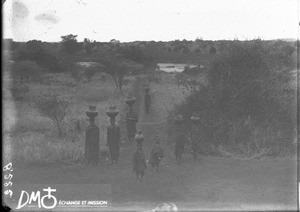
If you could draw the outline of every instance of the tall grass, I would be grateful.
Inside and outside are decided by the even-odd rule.
[[[107,127],[109,126],[109,118],[105,113],[111,104],[115,104],[120,111],[120,115],[117,118],[117,123],[121,124],[124,107],[124,100],[131,88],[130,84],[124,87],[123,93],[115,92],[114,85],[110,80],[102,81],[94,81],[85,84],[81,83],[75,87],[70,87],[69,84],[63,83],[65,78],[69,83],[69,77],[61,74],[52,74],[49,78],[51,83],[47,84],[31,82],[26,84],[29,88],[22,101],[16,101],[12,99],[6,99],[6,103],[10,102],[14,107],[14,111],[6,110],[8,119],[4,124],[11,126],[5,128],[8,136],[4,144],[5,148],[9,150],[5,157],[19,163],[24,163],[28,164],[33,163],[46,162],[67,161],[80,162],[84,160],[85,130],[88,125],[87,117],[85,113],[89,105],[96,105],[99,114],[96,118],[96,123],[100,129],[100,155],[104,157],[107,151],[106,142]],[[41,116],[36,109],[32,107],[31,100],[40,94],[41,90],[44,92],[50,91],[58,92],[61,96],[68,97],[71,103],[64,122],[62,128],[63,133],[62,138],[58,137],[55,127],[49,120]],[[131,82],[133,78],[126,79]],[[59,77],[51,76],[53,75],[59,75]]]

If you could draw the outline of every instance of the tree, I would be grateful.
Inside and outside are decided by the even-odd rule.
[[[212,54],[216,54],[216,49],[213,45],[212,47],[210,47],[209,53]]]
[[[18,52],[18,60],[22,61],[23,60],[27,60],[35,62],[37,64],[42,67],[46,70],[52,72],[59,72],[62,70],[59,63],[57,57],[52,54],[49,52],[45,50],[44,43],[38,40],[31,40],[25,43],[27,44]]]
[[[140,70],[144,68],[144,66],[140,64],[132,62],[132,61],[121,58],[111,58],[110,60],[102,61],[101,62],[102,65],[104,65],[104,67],[101,67],[100,70],[112,76],[113,79],[117,90],[121,91],[123,86],[123,82],[124,76],[128,74],[137,71],[135,70]]]
[[[81,47],[77,40],[77,35],[69,34],[70,35],[61,36],[62,39],[61,44],[61,50],[66,53],[70,55],[71,55],[79,51]]]
[[[58,134],[61,138],[63,134],[62,127],[64,119],[67,113],[67,109],[68,109],[70,105],[69,101],[61,97],[60,97],[55,93],[50,93],[44,94],[42,93],[39,97],[35,99],[34,104],[35,108],[38,110],[41,115],[48,118],[52,120],[57,127],[58,129]]]
[[[115,39],[111,39],[110,42],[111,43],[115,43],[116,44],[120,43],[120,41]]]
[[[93,50],[96,45],[96,41],[93,41],[93,42],[89,39],[85,38],[84,40],[83,47],[87,54],[93,53],[92,52]]]
[[[107,61],[103,63],[105,65],[104,70],[107,74],[111,75],[113,79],[117,90],[121,91],[123,86],[123,81],[124,77],[127,73],[127,68],[124,63],[115,59],[111,61]]]
[[[197,113],[201,118],[201,122],[199,126],[207,139],[203,139],[203,141],[212,141],[210,143],[217,148],[221,145],[226,145],[226,149],[235,152],[243,152],[247,156],[263,153],[268,149],[268,154],[277,154],[284,147],[290,147],[294,139],[295,131],[295,116],[296,112],[295,99],[295,89],[291,85],[291,72],[288,70],[294,70],[291,59],[294,52],[290,47],[281,46],[277,47],[260,40],[254,40],[245,42],[235,41],[230,44],[230,49],[215,56],[207,73],[208,86],[199,84],[198,89],[191,93],[182,104],[174,109],[175,114],[179,113],[186,117],[191,117],[193,112]],[[178,83],[182,85],[186,84],[182,75],[178,77]]]
[[[26,79],[26,83],[27,81],[28,83],[30,78],[34,79],[38,79],[43,72],[44,71],[42,67],[37,64],[36,62],[28,60],[24,60],[20,61],[16,61],[13,65],[12,70],[13,78],[14,80],[20,78]]]

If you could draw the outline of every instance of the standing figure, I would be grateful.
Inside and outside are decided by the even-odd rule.
[[[184,148],[185,140],[184,142],[185,138],[184,135],[181,133],[177,135],[175,142],[175,152],[176,162],[179,163],[181,162],[182,153],[184,152]]]
[[[138,147],[139,146],[143,146],[144,137],[141,130],[138,130],[138,131],[134,139],[136,142]]]
[[[85,149],[85,159],[87,160],[87,164],[90,165],[96,165],[98,164],[99,152],[99,134],[100,132],[98,126],[95,125],[95,118],[98,114],[99,113],[94,110],[96,110],[96,106],[89,106],[89,111],[86,111],[86,114],[89,118],[90,125],[88,126],[86,130]]]
[[[137,179],[137,181],[141,181],[142,180],[144,175],[145,175],[145,171],[147,167],[146,164],[145,156],[141,145],[138,145],[136,152],[133,155],[133,160],[132,158],[133,165],[133,169],[132,171],[136,173]]]
[[[164,152],[162,148],[160,147],[160,143],[158,137],[155,137],[155,142],[151,151],[149,162],[152,166],[154,169],[155,167],[158,172],[159,170],[159,164],[162,159],[164,156]]]
[[[198,151],[199,147],[198,142],[194,141],[193,141],[191,145],[192,152],[193,156],[193,162],[195,163],[197,160],[198,155]]]
[[[175,138],[175,151],[174,151],[176,159],[176,162],[179,163],[181,162],[182,153],[184,152],[185,138],[185,137],[183,133],[182,126],[183,120],[183,116],[181,115],[177,115],[175,119],[177,126],[177,134]]]
[[[193,160],[194,164],[197,160],[199,148],[199,142],[201,138],[201,137],[199,133],[198,127],[197,127],[200,120],[200,118],[194,114],[193,115],[191,118],[192,122],[193,122],[192,131],[191,150],[192,149]]]
[[[120,148],[120,143],[121,137],[120,128],[119,126],[115,124],[116,119],[114,118],[118,115],[119,111],[115,109],[117,108],[112,106],[106,113],[110,118],[110,122],[111,124],[112,125],[108,126],[107,133],[107,145],[109,148],[110,153],[110,157],[113,164],[115,161],[116,165],[118,163]]]
[[[138,121],[138,116],[136,112],[134,111],[133,110],[133,105],[135,102],[135,98],[131,98],[133,99],[128,99],[124,101],[129,105],[129,111],[127,111],[125,116],[127,128],[127,133],[129,141],[132,141],[134,138],[136,131],[136,124]]]
[[[146,87],[145,90],[146,92],[144,100],[145,102],[145,109],[147,114],[149,114],[150,105],[151,101],[149,92],[150,88],[148,87]]]

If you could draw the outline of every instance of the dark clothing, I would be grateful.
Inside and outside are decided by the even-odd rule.
[[[178,135],[175,142],[175,155],[182,154],[184,151],[184,136],[182,135]]]
[[[145,109],[147,114],[149,114],[150,104],[151,101],[150,96],[151,95],[147,94],[145,96]]]
[[[98,163],[99,153],[99,128],[95,125],[89,125],[86,130],[85,149],[85,157],[87,160],[88,164],[92,164],[95,165]]]
[[[192,153],[194,161],[195,162],[196,162],[199,150],[199,147],[201,135],[199,130],[195,127],[193,129],[192,137],[192,141],[191,145]]]
[[[128,111],[125,116],[127,128],[127,132],[128,138],[129,140],[133,140],[136,132],[136,124],[138,121],[138,116],[136,112],[134,111]]]
[[[107,144],[109,147],[111,160],[113,161],[115,160],[117,161],[119,157],[120,145],[121,134],[120,133],[120,127],[117,125],[113,125],[115,126],[110,125],[107,130]]]
[[[155,167],[153,166],[158,166],[159,162],[161,161],[164,156],[164,152],[162,148],[160,146],[156,145],[154,145],[153,149],[151,151],[150,157],[149,161],[152,166]]]
[[[194,162],[196,162],[198,154],[198,143],[194,142],[192,142],[192,145],[191,145],[193,157]]]
[[[184,151],[184,135],[181,134],[177,136],[175,142],[175,152],[176,160],[179,161],[181,160],[181,156]]]
[[[146,167],[147,169],[146,164],[146,162],[144,153],[142,149],[138,149],[134,154],[133,157],[132,162],[133,160],[133,172],[134,170],[136,174],[139,175],[143,176],[145,173]]]

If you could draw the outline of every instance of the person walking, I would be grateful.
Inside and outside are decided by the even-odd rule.
[[[199,148],[198,145],[199,143],[197,141],[193,141],[191,145],[192,152],[193,158],[193,159],[194,164],[197,160]]]
[[[136,140],[137,146],[142,146],[143,145],[144,137],[142,133],[142,130],[138,130],[138,131],[135,137],[134,138],[135,142]]]
[[[182,153],[184,152],[185,138],[183,131],[183,127],[182,125],[184,120],[182,115],[180,114],[178,114],[175,118],[175,122],[177,125],[176,124],[176,129],[175,134],[176,132],[175,141],[175,146],[174,151],[177,164],[181,162]]]
[[[199,145],[201,137],[201,134],[199,130],[200,117],[195,113],[194,113],[191,118],[192,124],[193,122],[191,129],[191,135],[192,133],[191,140],[191,146],[193,158],[193,159],[194,164],[197,160],[199,149],[200,146]]]
[[[175,152],[176,162],[179,163],[181,162],[182,154],[184,151],[185,140],[183,139],[185,139],[184,135],[180,133],[176,138],[175,143]]]
[[[164,152],[160,145],[159,138],[157,137],[155,137],[155,142],[151,151],[149,162],[152,166],[152,167],[156,169],[157,173],[159,170],[159,164],[162,159],[164,156]]]
[[[149,92],[150,88],[148,87],[146,87],[145,90],[146,92],[144,100],[145,106],[145,110],[148,115],[149,113],[151,100]]]
[[[138,121],[138,117],[137,113],[133,110],[133,106],[131,106],[133,105],[129,106],[129,111],[127,111],[125,116],[127,129],[127,133],[129,141],[132,141],[134,138],[136,131],[136,124]]]
[[[107,146],[109,147],[111,162],[112,160],[112,164],[116,163],[116,164],[118,163],[120,148],[120,143],[121,137],[120,128],[119,126],[115,124],[116,120],[115,118],[118,114],[119,112],[120,111],[116,110],[116,107],[112,107],[106,112],[109,117],[110,117],[110,121],[111,125],[107,127]]]
[[[94,106],[89,106],[89,111],[86,111],[86,114],[89,118],[90,125],[87,128],[85,134],[86,134],[85,139],[85,159],[87,160],[87,164],[90,165],[96,165],[98,164],[99,154],[99,145],[100,139],[99,141],[100,135],[99,127],[95,125],[95,118],[98,114],[98,112],[96,112],[96,107]]]
[[[142,145],[138,145],[136,152],[133,155],[133,160],[132,158],[133,166],[133,170],[131,171],[135,172],[137,178],[137,182],[141,182],[145,174],[145,170],[147,169],[145,156],[142,147]]]

